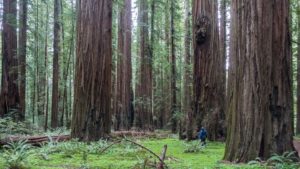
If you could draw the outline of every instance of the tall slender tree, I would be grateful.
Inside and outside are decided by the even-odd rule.
[[[72,129],[71,136],[74,138],[78,138],[84,141],[95,141],[107,136],[110,132],[111,128],[111,115],[110,111],[111,97],[111,75],[112,53],[112,0],[88,0],[90,1],[82,0],[77,1],[78,5],[77,30],[77,52],[75,80],[74,107],[72,121]]]
[[[132,99],[133,99],[132,92],[132,87],[131,80],[132,82],[131,49],[132,23],[131,4],[131,0],[123,0],[123,2],[120,6],[119,18],[118,37],[118,48],[117,79],[116,77],[117,82],[116,95],[117,93],[116,102],[116,130],[128,130],[131,128],[133,120]]]
[[[140,37],[140,64],[139,70],[140,70],[138,79],[139,77],[138,83],[136,89],[136,95],[135,97],[137,102],[136,106],[135,127],[145,130],[153,130],[152,107],[152,60],[149,49],[150,49],[149,42],[149,29],[148,31],[149,26],[148,22],[149,18],[148,14],[149,10],[148,5],[148,0],[140,0],[139,3],[139,10],[138,14]]]
[[[225,159],[230,161],[245,162],[260,157],[264,159],[268,158],[273,153],[281,154],[287,151],[293,151],[292,110],[291,66],[291,51],[289,31],[289,0],[232,0],[232,19],[231,36],[229,82],[227,122],[228,126],[228,134],[226,144]]]
[[[54,51],[53,60],[53,79],[52,98],[52,104],[51,123],[51,127],[54,128],[58,127],[58,120],[59,104],[58,106],[59,100],[59,74],[60,76],[59,67],[59,59],[61,51],[61,0],[54,0],[54,38],[53,47]]]
[[[191,67],[190,69],[191,63],[191,52],[190,54],[191,48],[191,38],[192,40],[191,31],[191,8],[190,10],[191,4],[190,6],[191,2],[190,0],[186,0],[184,1],[185,7],[185,38],[184,42],[185,46],[184,69],[184,76],[183,84],[184,82],[183,93],[183,97],[182,102],[183,106],[183,111],[186,115],[186,136],[188,140],[192,140],[193,139],[194,129],[194,120],[193,115],[191,102],[192,98],[191,96],[192,92],[191,83],[192,83],[191,74]]]
[[[205,126],[209,130],[208,139],[215,140],[223,136],[222,126],[221,123],[224,122],[224,112],[223,107],[224,99],[223,82],[221,75],[223,70],[224,64],[221,60],[219,48],[219,40],[218,17],[218,0],[195,0],[193,4],[193,8],[194,46],[194,102],[195,106],[194,108],[197,127]]]
[[[19,60],[20,78],[19,76],[20,84],[19,88],[20,100],[20,112],[22,113],[21,120],[25,120],[26,100],[25,98],[26,94],[26,58],[27,38],[27,15],[28,1],[26,0],[20,0],[19,3],[19,24],[20,28],[19,33]]]
[[[3,0],[3,15],[2,46],[2,75],[1,82],[2,86],[0,96],[0,116],[2,116],[15,112],[17,116],[15,116],[16,120],[24,119],[23,115],[20,110],[20,101],[18,79],[18,70],[17,47],[17,35],[16,31],[17,21],[16,23],[17,7],[16,9],[17,1],[15,0]]]
[[[175,133],[177,129],[177,125],[176,112],[177,107],[176,100],[176,67],[175,44],[175,27],[174,23],[175,11],[175,0],[171,0],[171,5],[170,9],[171,17],[171,22],[170,26],[171,34],[171,50],[170,54],[171,72],[170,76],[171,78],[170,82],[171,96],[171,109],[172,121],[171,119],[172,125],[172,132]]]

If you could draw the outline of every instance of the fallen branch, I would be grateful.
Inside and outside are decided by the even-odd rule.
[[[37,136],[19,137],[9,137],[4,139],[0,141],[0,146],[6,145],[12,142],[17,142],[21,140],[26,140],[26,143],[31,145],[34,146],[40,146],[44,143],[50,142],[52,140],[58,142],[60,142],[67,141],[71,139],[69,135],[62,135],[58,136]]]
[[[162,162],[163,160],[164,162],[166,155],[167,149],[167,145],[164,145],[164,147],[160,158]],[[159,163],[157,167],[155,168],[160,169],[164,169],[164,164],[163,163]]]
[[[165,156],[163,159],[151,150],[144,146],[131,140],[125,139],[124,140],[126,141],[134,144],[144,149],[153,155],[158,159],[159,159],[160,162],[162,166],[162,167],[167,166],[166,165],[163,160],[164,160]],[[166,148],[163,150],[166,151]],[[162,168],[160,168],[162,169],[164,168]]]
[[[99,154],[101,154],[105,152],[107,150],[114,145],[118,144],[122,141],[120,140],[119,140],[115,142],[106,147],[99,152]]]

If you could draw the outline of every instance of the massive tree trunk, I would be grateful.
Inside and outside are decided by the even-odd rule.
[[[202,126],[206,127],[208,131],[208,139],[213,140],[223,137],[223,133],[224,113],[223,107],[224,103],[224,97],[222,74],[224,63],[222,61],[219,49],[219,41],[218,18],[218,0],[195,0],[193,5],[193,16],[194,38],[193,36],[194,44],[194,103],[195,105],[194,110],[196,119],[196,123],[198,128]]]
[[[111,97],[111,75],[112,53],[112,0],[88,0],[90,1],[82,0],[78,0],[78,7],[77,30],[77,54],[74,92],[74,106],[72,124],[72,130],[71,134],[73,138],[78,138],[84,141],[95,141],[107,136],[110,132],[111,128],[111,115],[110,111]]]
[[[289,30],[289,0],[232,0],[232,8],[231,53],[230,64],[228,102],[228,134],[225,153],[225,159],[230,161],[245,162],[259,157],[266,159],[273,153],[281,154],[287,151],[293,151],[292,137],[293,133],[292,128],[292,103],[291,76],[291,58]]]
[[[140,71],[138,77],[138,81],[136,95],[136,106],[135,127],[145,130],[153,130],[152,107],[152,60],[149,49],[150,49],[149,44],[149,35],[148,26],[149,28],[148,19],[148,0],[141,0],[139,3],[139,16],[140,46]]]
[[[3,19],[2,44],[2,75],[1,82],[2,86],[0,96],[0,116],[7,115],[9,113],[13,113],[17,116],[14,116],[16,120],[24,119],[23,115],[20,110],[20,101],[18,83],[18,70],[17,47],[17,43],[16,24],[16,20],[17,8],[16,10],[17,0],[3,0]]]
[[[177,121],[175,113],[176,113],[176,91],[176,65],[175,46],[175,28],[174,24],[175,10],[175,0],[172,0],[171,3],[171,9],[170,7],[171,13],[171,25],[170,23],[171,29],[171,53],[170,61],[171,65],[171,73],[170,77],[171,77],[170,85],[171,91],[171,112],[172,118],[171,122],[172,132],[175,133],[177,129]]]
[[[183,109],[182,109],[186,116],[186,136],[188,140],[192,140],[194,136],[193,137],[194,129],[194,121],[191,102],[192,98],[192,90],[191,85],[192,87],[191,70],[191,52],[190,54],[191,48],[191,38],[192,40],[191,31],[191,11],[190,6],[191,1],[189,0],[185,0],[185,38],[184,42],[185,46],[184,67],[184,77],[183,84],[184,82],[183,93],[183,100],[182,98]]]
[[[132,28],[131,30],[132,25],[131,16],[131,0],[124,0],[120,7],[119,19],[118,36],[118,43],[117,78],[116,77],[117,83],[117,89],[116,95],[117,93],[116,102],[116,130],[129,130],[132,125],[132,101],[132,86],[131,82],[132,78],[131,61],[131,38],[132,32],[131,34]]]
[[[19,2],[20,6],[19,15],[19,23],[20,27],[19,36],[19,61],[20,79],[19,77],[20,83],[19,89],[20,101],[20,113],[22,114],[21,119],[21,120],[25,120],[25,116],[26,104],[25,100],[26,92],[26,58],[27,38],[27,4],[28,4],[27,0],[20,0]]]
[[[59,59],[61,51],[61,11],[61,0],[55,0],[54,3],[54,38],[53,47],[54,51],[53,60],[53,79],[52,98],[52,104],[51,123],[51,127],[53,128],[57,128],[59,124],[58,125],[58,120],[59,104],[58,106],[59,100],[59,73],[60,75],[59,68]]]

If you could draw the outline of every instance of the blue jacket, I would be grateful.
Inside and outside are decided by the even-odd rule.
[[[199,133],[198,134],[198,138],[201,139],[201,140],[206,138],[207,136],[207,131],[205,129],[201,129]]]

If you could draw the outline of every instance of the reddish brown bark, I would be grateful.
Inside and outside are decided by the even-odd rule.
[[[171,54],[170,58],[171,68],[171,73],[170,75],[171,79],[170,83],[171,93],[171,113],[172,117],[171,122],[172,132],[175,133],[177,129],[177,125],[176,112],[177,108],[176,101],[176,65],[175,46],[175,28],[174,24],[175,10],[175,2],[176,1],[172,0],[170,9],[171,11],[171,29],[170,27],[171,33]]]
[[[133,120],[132,113],[133,113],[132,106],[132,86],[131,79],[132,81],[131,58],[131,42],[132,28],[131,30],[132,25],[131,16],[131,0],[124,0],[120,7],[119,19],[118,36],[118,48],[117,79],[116,77],[117,82],[116,95],[117,93],[116,102],[116,130],[129,130],[132,125],[132,118]]]
[[[28,4],[27,0],[20,0],[19,3],[20,3],[19,18],[20,31],[19,32],[19,61],[20,79],[19,77],[20,83],[19,89],[20,99],[20,113],[22,114],[21,119],[21,120],[25,120],[26,100],[25,101],[26,91],[26,58],[27,38],[27,4]]]
[[[215,140],[223,137],[223,133],[224,113],[223,107],[224,99],[224,91],[222,78],[224,62],[222,64],[219,48],[219,40],[218,17],[217,13],[218,9],[218,0],[194,0],[193,7],[193,20],[194,38],[193,36],[194,44],[194,102],[195,106],[194,109],[197,128],[204,127],[208,129],[208,138],[211,140]]]
[[[52,97],[52,104],[51,123],[51,128],[57,128],[59,124],[58,119],[58,113],[59,109],[58,105],[59,101],[59,73],[60,75],[59,66],[59,59],[61,51],[61,22],[60,18],[61,12],[61,0],[55,0],[54,3],[54,38],[53,47],[54,51],[53,60],[53,78]]]
[[[72,138],[78,138],[84,141],[95,141],[107,136],[110,132],[111,128],[111,79],[112,49],[112,0],[88,0],[90,1],[82,0],[78,0],[78,7],[77,30],[77,42],[76,54],[77,52],[74,93],[74,107],[72,121],[72,130],[71,134]]]
[[[191,43],[192,39],[191,32],[191,8],[190,10],[191,4],[190,6],[191,1],[189,0],[185,0],[185,39],[184,44],[185,42],[185,47],[184,68],[183,93],[183,97],[182,101],[183,107],[182,109],[186,116],[185,122],[186,126],[186,136],[188,140],[192,140],[194,137],[194,128],[195,130],[194,123],[195,123],[193,115],[191,102],[192,98],[192,77],[191,79],[192,72],[190,66],[191,68]]]
[[[3,0],[3,15],[2,46],[2,75],[1,82],[2,86],[0,96],[0,116],[3,116],[13,112],[15,120],[24,119],[23,115],[20,110],[20,99],[18,89],[19,91],[18,84],[18,68],[17,49],[17,45],[16,22],[16,16],[17,12],[16,5],[17,4],[16,0]]]
[[[152,107],[152,60],[151,55],[149,49],[150,49],[149,44],[149,35],[148,26],[149,28],[148,19],[148,0],[141,0],[139,3],[139,18],[140,40],[140,64],[138,82],[136,89],[136,94],[135,98],[136,102],[135,119],[135,127],[145,130],[153,130]]]
[[[225,154],[225,159],[230,161],[245,162],[260,157],[264,159],[269,157],[274,153],[282,154],[287,151],[293,151],[292,109],[291,62],[291,51],[289,31],[289,0],[232,0],[232,18],[230,56],[230,62],[228,94],[228,110],[227,115],[228,133]]]

